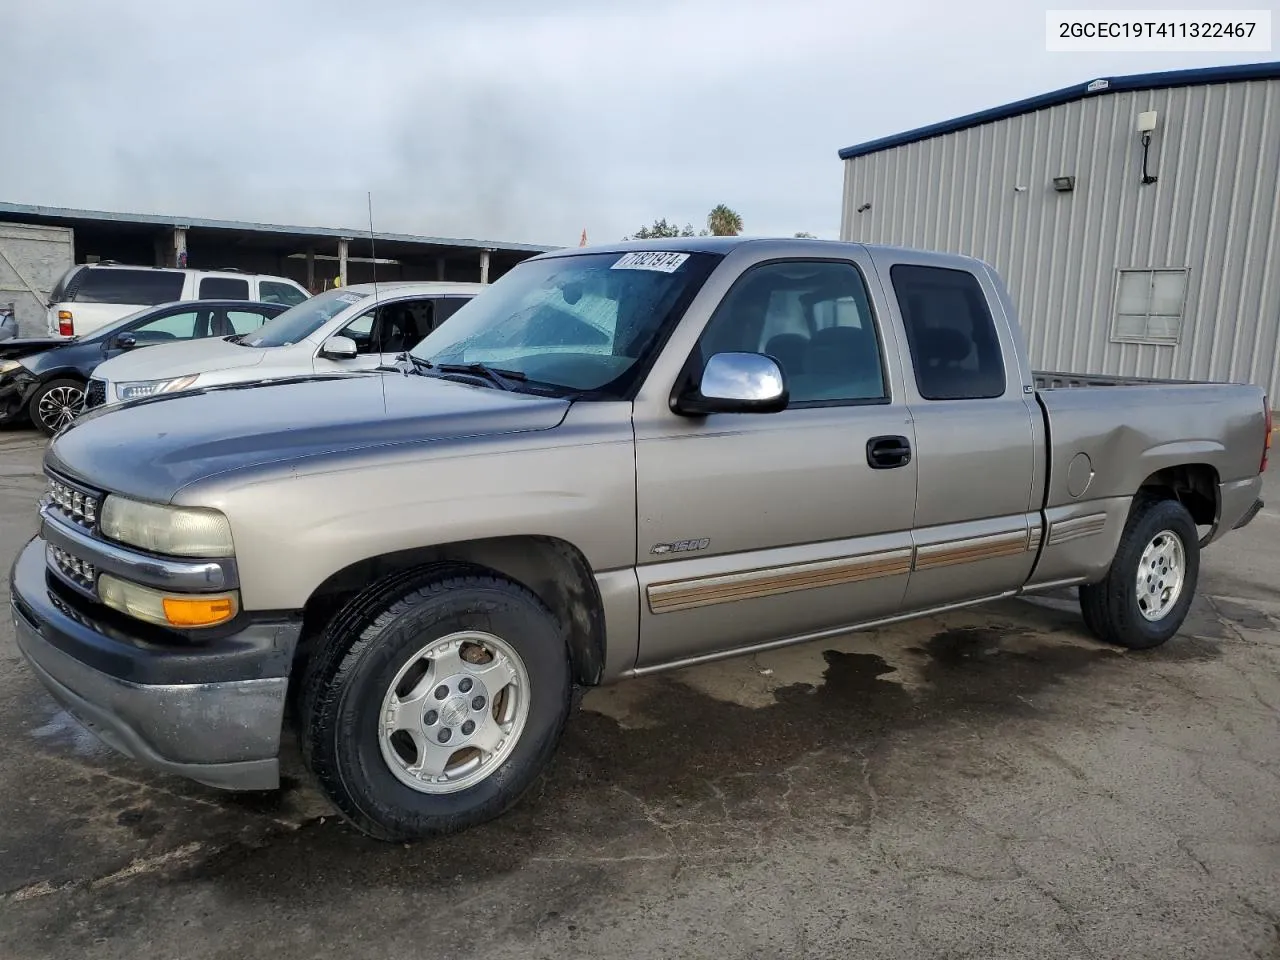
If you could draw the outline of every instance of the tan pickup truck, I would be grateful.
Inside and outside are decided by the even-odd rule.
[[[1177,633],[1196,590],[1200,550],[1256,514],[1270,428],[1266,396],[1253,385],[1113,381],[1037,390],[1072,378],[1032,372],[1005,287],[990,266],[965,257],[819,241],[710,238],[574,249],[524,261],[389,368],[342,377],[198,389],[87,413],[51,442],[41,528],[12,568],[12,605],[19,646],[48,689],[108,743],[151,766],[231,789],[275,788],[282,726],[296,723],[307,763],[334,804],[363,832],[393,840],[458,830],[501,814],[529,788],[556,749],[575,689],[1024,593],[1078,584],[1085,625],[1106,642],[1150,649]]]

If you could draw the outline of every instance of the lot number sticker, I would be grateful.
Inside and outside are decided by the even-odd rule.
[[[673,274],[688,258],[689,254],[681,253],[648,251],[628,253],[624,255],[613,265],[611,269],[650,270]]]

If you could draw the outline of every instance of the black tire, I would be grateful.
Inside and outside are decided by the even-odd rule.
[[[510,580],[476,568],[449,565],[415,569],[395,575],[363,592],[333,618],[303,673],[300,718],[303,760],[340,813],[360,831],[379,840],[402,841],[452,833],[486,822],[506,812],[538,780],[558,745],[570,708],[572,687],[566,640],[556,619],[534,594]],[[472,628],[500,637],[518,653],[530,678],[529,711],[522,734],[502,764],[480,782],[454,793],[425,793],[404,784],[390,769],[379,747],[378,723],[384,695],[400,669],[434,639]]]
[[[61,418],[51,419],[42,414],[41,405],[46,398],[66,396],[70,401],[77,394],[79,399],[69,405],[75,408],[72,418],[79,415],[83,406],[85,386],[84,382],[71,378],[57,378],[39,386],[28,402],[27,414],[32,424],[46,436],[51,437],[70,420]],[[60,409],[67,405],[59,404]]]
[[[1184,506],[1176,500],[1135,500],[1107,576],[1099,583],[1081,586],[1079,590],[1081,608],[1086,625],[1094,635],[1105,642],[1136,650],[1153,649],[1174,636],[1183,624],[1195,595],[1199,569],[1199,535],[1193,518]],[[1184,578],[1177,601],[1159,620],[1149,620],[1142,614],[1137,586],[1138,572],[1144,550],[1156,535],[1169,530],[1181,543],[1185,564]]]

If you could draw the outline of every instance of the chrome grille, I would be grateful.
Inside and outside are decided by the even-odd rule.
[[[72,522],[85,529],[93,529],[97,524],[101,502],[101,495],[72,485],[51,475],[48,478],[48,489],[43,502],[59,513],[61,517]]]
[[[90,379],[85,392],[84,407],[85,410],[91,409],[104,403],[106,398],[106,387],[105,382],[99,379]]]
[[[47,562],[74,585],[90,592],[94,590],[98,571],[93,564],[82,560],[62,549],[52,544],[47,544]]]

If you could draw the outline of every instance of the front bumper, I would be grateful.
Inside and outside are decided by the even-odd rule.
[[[0,424],[19,422],[26,418],[28,403],[40,381],[35,376],[24,370],[19,370],[0,374]]]
[[[11,605],[18,647],[54,698],[112,748],[151,767],[220,788],[238,790],[274,789],[279,783],[278,755],[288,681],[287,673],[301,625],[291,621],[252,622],[240,630],[203,643],[162,645],[130,635],[106,619],[91,614],[46,573],[46,541],[38,536],[26,544],[11,573]]]

